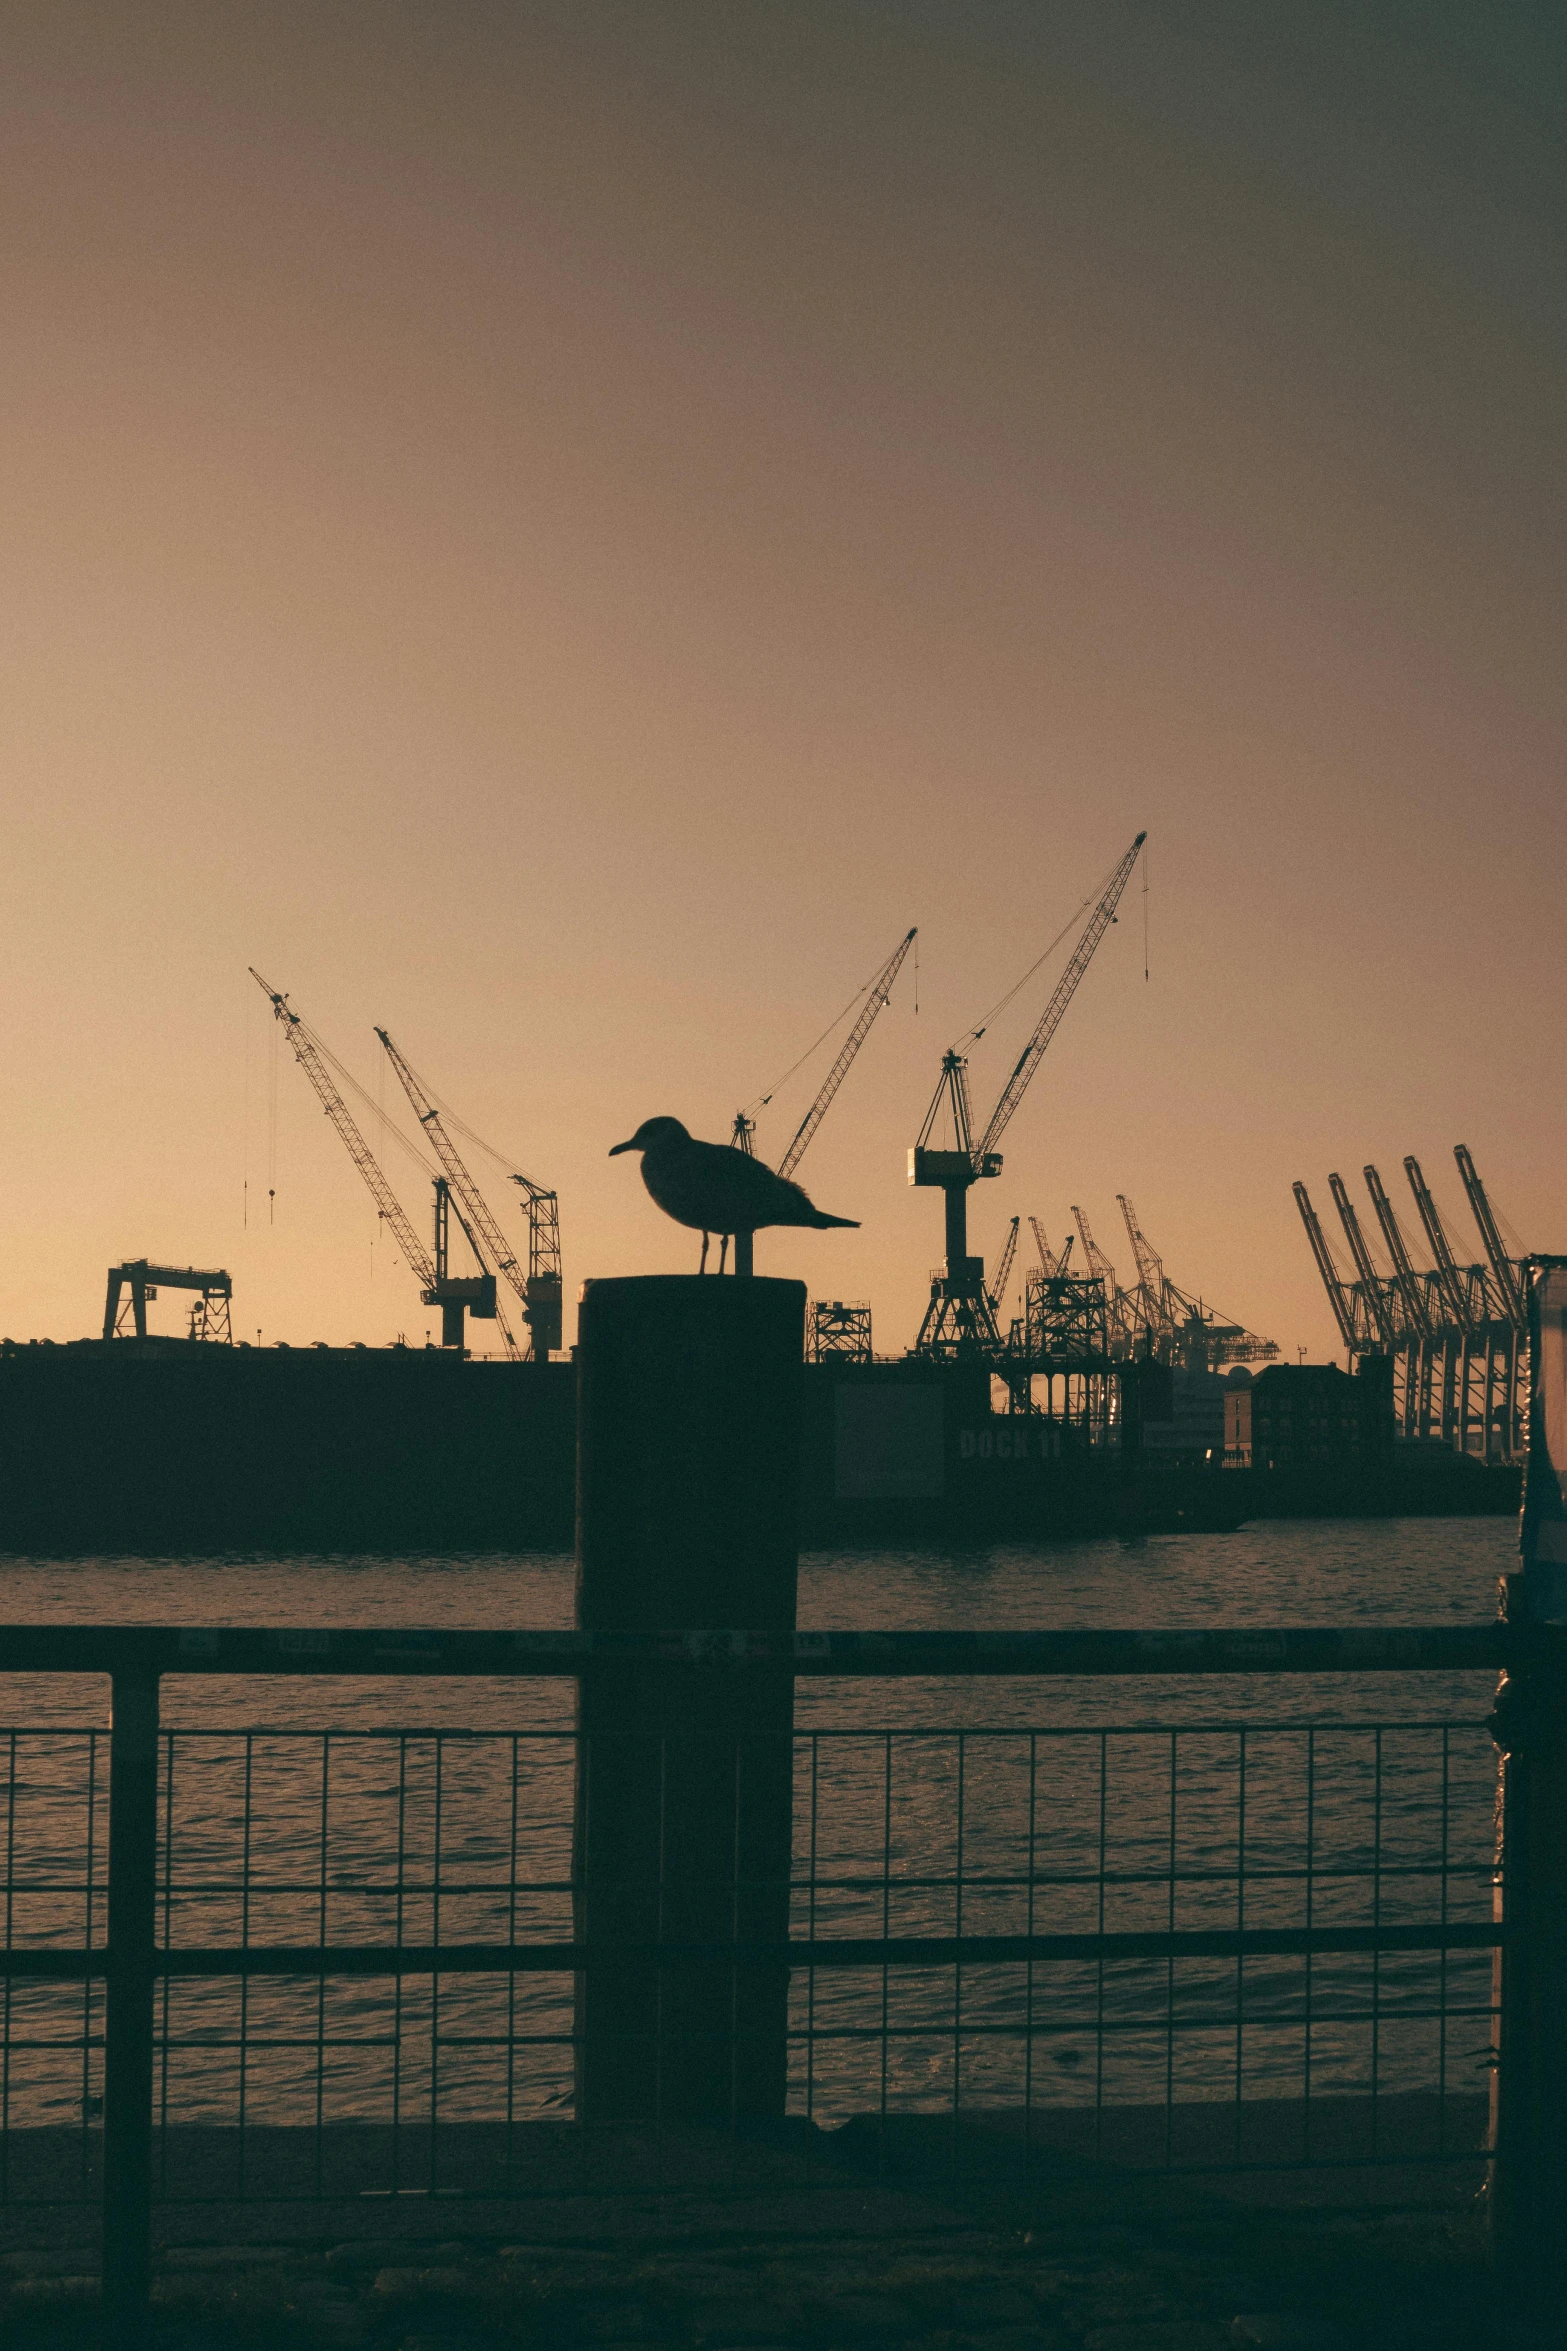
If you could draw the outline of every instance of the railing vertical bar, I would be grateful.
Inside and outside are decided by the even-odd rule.
[[[249,1950],[250,1938],[253,1813],[254,1732],[246,1730],[244,1741],[242,1793],[240,1935],[242,1949]],[[248,2124],[249,1972],[241,1973],[239,1991],[238,2151],[237,2168],[239,2195],[244,2196],[248,2165]]]
[[[402,2185],[402,2154],[403,1978],[400,1970],[394,1974],[393,1997],[392,2102],[392,2148],[391,2191],[396,2194]],[[396,1872],[394,1902],[394,1940],[399,1950],[405,1943],[405,1909],[407,1814],[407,1768],[408,1736],[405,1730],[398,1733],[397,1813],[396,1818]]]
[[[510,1738],[510,1763],[507,1906],[507,1939],[514,1944],[517,1938],[519,1803],[520,1739],[514,1730]],[[517,1978],[514,1970],[507,1974],[506,2080],[506,2151],[504,2174],[509,2186],[515,2171],[516,2035],[516,2000]]]
[[[11,2142],[11,2069],[14,1980],[8,1971],[4,1983],[4,2047],[0,2070],[0,2196],[9,2201],[10,2185],[9,2162]],[[17,1788],[17,1732],[12,1728],[8,1741],[6,1858],[5,1883],[5,1949],[11,1951],[14,1937],[15,1855]]]
[[[819,1856],[819,1823],[820,1733],[814,1730],[809,1734],[809,1798],[807,1917],[807,1936],[814,1943],[817,1932],[817,1905]],[[813,1965],[806,1972],[806,2119],[813,2120],[815,2091],[816,1971]]]
[[[1103,1946],[1106,1906],[1108,1779],[1108,1733],[1102,1728],[1098,1734],[1099,1781],[1096,1930],[1101,1941],[1097,1961],[1095,2055],[1095,2120],[1094,2129],[1095,2161],[1102,2157],[1104,2108],[1105,2008],[1106,2004],[1105,1961]]]
[[[958,1754],[957,1766],[955,1850],[954,1935],[961,1938],[963,1927],[965,1880],[965,1824],[967,1733],[960,1729],[957,1734]],[[952,2142],[954,2175],[961,2167],[962,2027],[963,1965],[960,1957],[954,1965],[953,1996],[953,2089]]]
[[[162,1792],[163,1828],[160,1903],[162,1922],[162,1945],[167,1950],[171,1941],[172,1885],[174,1837],[175,1749],[172,1731],[159,1731],[160,1747],[165,1763]],[[169,2051],[171,2028],[172,1981],[166,1974],[159,1985],[158,2002],[161,2026],[158,2043],[157,2179],[159,2190],[167,2190],[169,2148],[168,2125]]]
[[[1173,2165],[1173,2091],[1175,2028],[1175,1987],[1176,1963],[1173,1951],[1166,1961],[1164,2152],[1165,2169]],[[1167,1926],[1172,1935],[1176,1925],[1177,1809],[1178,1731],[1172,1729],[1169,1734],[1168,1753],[1168,1843]]]
[[[331,1732],[321,1733],[317,1902],[319,1943],[325,1947],[329,1914],[328,1881]],[[316,2011],[314,2153],[314,2169],[317,2197],[324,2193],[324,2088],[326,2025],[326,1973],[324,1967],[316,1978]]]
[[[1448,2008],[1450,1987],[1448,1953],[1444,1942],[1438,1956],[1438,2151],[1445,2154],[1448,2144]],[[1450,1812],[1450,1732],[1444,1723],[1441,1736],[1440,1869],[1439,1918],[1445,1936],[1449,1918]]]
[[[429,2192],[435,2193],[439,2170],[439,2111],[440,2077],[439,2046],[441,1997],[441,1979],[438,1973],[429,1978],[429,2120],[427,2164]],[[438,1731],[433,1734],[434,1760],[431,1942],[439,1948],[443,1857],[445,1736]]]
[[[129,1663],[111,1678],[108,1977],[105,2011],[105,2093],[103,2265],[104,2332],[117,2351],[137,2351],[147,2338],[151,2274],[152,2106],[154,2067],[154,1973],[157,1902],[158,1792],[158,1676],[156,1671]]]
[[[1308,1950],[1304,1958],[1303,2159],[1309,2162],[1312,2144],[1313,2042],[1315,1978],[1312,1953]],[[1317,1737],[1315,1724],[1307,1729],[1307,1802],[1306,1825],[1305,1926],[1309,1933],[1314,1923]]]
[[[1374,2156],[1379,2146],[1381,2058],[1381,2013],[1382,1979],[1380,1950],[1373,1950],[1371,1957],[1372,1994],[1371,2003],[1371,2148]],[[1380,1723],[1374,1730],[1374,1789],[1372,1894],[1373,1926],[1380,1926],[1382,1917],[1383,1821],[1383,1733]]]
[[[1245,1930],[1247,1878],[1246,1861],[1248,1748],[1246,1725],[1242,1724],[1238,1734],[1237,1779],[1237,1860],[1235,1924],[1238,1932]],[[1236,2164],[1240,2163],[1242,2139],[1242,2101],[1244,2084],[1245,1976],[1245,1954],[1237,1951],[1235,1962],[1235,2008],[1233,2153]]]
[[[1025,1932],[1031,1939],[1035,1933],[1037,1850],[1037,1805],[1038,1733],[1031,1730],[1028,1736],[1028,1790],[1026,1832]],[[1025,1966],[1024,2069],[1024,2150],[1025,2174],[1031,2173],[1034,2148],[1033,2053],[1035,2025],[1035,1964],[1031,1955]]]
[[[85,1947],[90,1951],[96,1948],[95,1917],[97,1894],[97,1786],[99,1738],[95,1727],[87,1732],[87,1802],[85,1888]],[[92,2016],[98,1987],[90,1977],[84,1980],[82,1991],[82,2028],[83,2038],[81,2089],[80,2188],[85,2200],[90,2179],[90,2145]],[[6,2178],[3,2160],[0,2156],[0,2200],[4,2199]],[[9,2034],[6,2030],[7,2058],[9,2054]]]

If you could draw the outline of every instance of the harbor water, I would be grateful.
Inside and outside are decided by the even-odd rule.
[[[1486,1916],[1493,1771],[1486,1675],[1268,1675],[801,1682],[797,1702],[795,1936],[1072,1933],[1183,1925],[1298,1924],[1304,1888],[1316,1919],[1418,1916],[1437,1851],[1447,1916]],[[569,1681],[170,1678],[162,1691],[171,1744],[166,1930],[175,1943],[570,1939],[573,1697]],[[1435,2034],[1430,1957],[1251,1966],[1244,2001],[1234,1962],[1157,1960],[805,1973],[795,2006],[790,2105],[829,2126],[864,2112],[1047,2102],[1106,2106],[1299,2096],[1303,2048],[1313,2095],[1344,2091],[1478,2091],[1484,2084],[1488,1956],[1448,1961]],[[1237,1532],[1025,1546],[806,1554],[801,1563],[802,1628],[1152,1628],[1470,1623],[1489,1617],[1516,1538],[1510,1521],[1456,1520],[1270,1522]],[[559,2118],[571,2109],[571,1979],[539,1973],[518,1978],[175,1981],[165,1995],[160,2110],[169,2122],[302,2125],[428,2115],[455,2122]],[[12,1623],[555,1628],[571,1623],[572,1560],[530,1556],[7,1559],[3,1616]],[[7,1818],[13,1943],[83,1940],[80,1858],[106,1790],[105,1683],[6,1676]],[[13,2057],[7,2125],[65,2124],[92,2110],[97,2058],[58,2046],[77,1987],[16,1985],[12,2021],[45,2055]],[[1454,1966],[1473,1976],[1472,1998],[1455,1998]]]

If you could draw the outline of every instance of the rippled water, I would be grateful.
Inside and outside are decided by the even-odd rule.
[[[1427,1674],[803,1682],[797,1692],[794,1935],[1063,1933],[1174,1925],[1322,1922],[1487,1914],[1492,1757],[1482,1730],[1488,1676]],[[568,1682],[208,1678],[167,1681],[163,1720],[176,1730],[168,1925],[174,1942],[426,1939],[547,1939],[571,1933],[571,1686]],[[871,2108],[942,2109],[952,2102],[1138,2105],[1348,2089],[1474,2089],[1484,2077],[1488,1959],[1415,1956],[1262,1963],[1133,1960],[826,1974],[795,1984],[792,2102],[829,2122]],[[801,1624],[825,1628],[1422,1624],[1486,1619],[1516,1538],[1510,1521],[1270,1523],[1229,1534],[944,1550],[817,1552],[801,1561]],[[245,2112],[257,2123],[401,2112],[468,2121],[563,2112],[570,2100],[570,1984],[540,1976],[423,1983],[253,1983],[246,1994]],[[559,1627],[571,1621],[571,1560],[519,1557],[8,1561],[8,1621]],[[80,1941],[85,1917],[80,1854],[101,1820],[105,1685],[85,1678],[8,1677],[5,1720],[54,1732],[14,1746],[10,1779],[13,1882],[55,1888],[11,1904],[14,1941]],[[173,1986],[167,2015],[170,2119],[233,2120],[240,2076],[238,1985],[200,1981]],[[11,2122],[61,2121],[81,2112],[86,2074],[67,2051],[34,2065],[23,2050],[12,2066]],[[12,2037],[58,2033],[63,1987],[21,1992]]]

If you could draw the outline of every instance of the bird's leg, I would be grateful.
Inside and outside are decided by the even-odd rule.
[[[725,1233],[720,1236],[721,1246],[719,1272],[721,1276],[725,1272],[730,1236]]]
[[[705,1273],[709,1248],[709,1235],[705,1230],[702,1235],[702,1247],[699,1265],[699,1274]]]

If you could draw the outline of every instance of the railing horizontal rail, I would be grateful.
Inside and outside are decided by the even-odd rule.
[[[700,1958],[734,1965],[815,1968],[1005,1964],[1126,1957],[1277,1956],[1354,1952],[1494,1949],[1506,1941],[1503,1927],[1488,1920],[1300,1928],[1138,1930],[1079,1933],[745,1941],[631,1941],[599,1945],[559,1942],[503,1944],[379,1944],[192,1946],[159,1949],[148,1971],[161,1978],[237,1975],[405,1975],[489,1972],[573,1972],[604,1964],[678,1968]],[[114,1972],[113,1950],[38,1949],[0,1951],[0,1976],[77,1981]]]
[[[796,1676],[1046,1675],[1091,1676],[1186,1673],[1367,1672],[1501,1668],[1518,1662],[1539,1629],[1494,1620],[1472,1625],[1265,1628],[1205,1631],[1086,1630],[931,1632],[697,1630],[636,1633],[519,1630],[511,1632],[268,1628],[27,1625],[0,1627],[0,1673],[291,1674],[578,1676],[603,1665],[636,1664],[649,1668],[788,1666]]]

